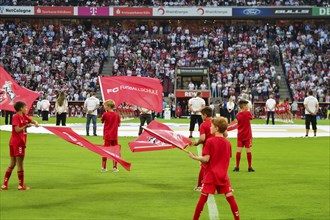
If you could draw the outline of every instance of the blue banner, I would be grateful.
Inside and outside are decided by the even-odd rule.
[[[270,8],[233,8],[233,10],[232,15],[235,16],[253,17],[259,17],[272,16],[273,12],[274,11]]]

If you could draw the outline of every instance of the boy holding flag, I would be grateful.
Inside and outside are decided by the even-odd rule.
[[[212,114],[212,110],[210,107],[206,107],[201,110],[201,111],[203,122],[200,127],[200,136],[198,140],[199,141],[194,142],[194,146],[198,146],[199,144],[203,144],[203,149],[207,140],[207,139],[214,136],[215,135],[211,134],[211,124]],[[202,182],[204,173],[204,167],[202,163],[201,166],[199,174],[197,186],[193,189],[196,191],[201,191],[202,186]]]
[[[10,164],[5,174],[4,182],[1,188],[3,190],[8,190],[8,182],[13,170],[17,163],[17,172],[19,183],[18,190],[29,190],[30,188],[24,185],[24,170],[23,163],[25,155],[25,152],[27,137],[26,129],[33,124],[37,127],[39,126],[37,122],[33,120],[26,115],[27,111],[27,106],[24,102],[18,101],[14,105],[16,112],[12,119],[12,133],[9,144],[10,150]]]
[[[225,194],[227,200],[230,205],[235,220],[239,220],[240,218],[237,204],[233,195],[233,191],[230,185],[230,181],[228,175],[228,169],[231,156],[231,146],[230,142],[226,138],[226,131],[228,124],[227,119],[223,117],[218,117],[211,120],[211,134],[214,134],[214,137],[212,137],[207,140],[201,156],[196,156],[192,153],[190,151],[188,156],[195,160],[202,162],[205,166],[205,170],[204,174],[202,190],[201,195],[196,207],[193,219],[198,220],[205,204],[208,198],[208,194],[214,194],[216,190],[220,194]]]
[[[103,136],[104,142],[104,146],[113,146],[118,145],[118,127],[120,126],[121,118],[120,120],[120,115],[116,112],[114,111],[115,103],[113,100],[106,100],[103,105],[104,106],[105,112],[102,116],[101,120],[104,125],[104,132]],[[102,159],[102,167],[101,171],[103,172],[107,172],[106,163],[108,158],[104,157]],[[117,172],[119,171],[117,167],[117,162],[113,161],[113,172]]]

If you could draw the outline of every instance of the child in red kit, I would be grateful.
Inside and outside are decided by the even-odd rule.
[[[228,169],[231,156],[231,146],[230,142],[226,138],[227,134],[226,130],[228,125],[227,119],[223,117],[218,117],[211,120],[211,134],[214,134],[214,137],[211,137],[207,140],[202,153],[202,156],[195,156],[193,153],[189,152],[189,156],[193,159],[197,160],[203,163],[205,167],[202,190],[201,195],[196,207],[193,219],[195,220],[199,219],[201,213],[206,202],[208,198],[208,194],[214,194],[216,190],[220,194],[225,194],[227,200],[230,205],[235,220],[240,220],[239,214],[238,207],[232,192],[233,191],[230,185],[230,181],[228,175]]]
[[[212,110],[210,107],[206,107],[201,110],[201,111],[203,122],[200,127],[200,135],[199,139],[195,142],[194,141],[194,146],[198,146],[198,145],[203,143],[203,149],[208,138],[214,136],[211,132],[210,127],[211,129]],[[193,189],[196,191],[201,191],[202,185],[202,181],[204,173],[204,167],[202,163],[201,166],[199,174],[197,186]]]
[[[102,116],[101,120],[104,125],[103,137],[104,141],[104,146],[113,146],[118,145],[118,127],[120,126],[121,118],[120,120],[120,115],[116,112],[114,112],[115,102],[112,100],[106,100],[103,105],[105,110],[104,114]],[[107,169],[106,166],[107,158],[103,156],[102,161],[102,167],[101,171],[106,173]],[[113,161],[113,172],[117,172],[119,171],[117,167],[117,162]]]
[[[240,162],[242,150],[244,146],[246,148],[248,164],[248,172],[252,172],[256,171],[252,168],[252,154],[251,150],[252,144],[252,132],[250,120],[252,120],[252,115],[248,109],[248,102],[245,100],[240,100],[238,103],[240,110],[240,111],[236,116],[236,117],[238,121],[237,144],[236,162],[236,166],[233,171],[238,173]]]
[[[26,128],[31,126],[32,123],[38,128],[38,123],[30,118],[26,115],[27,111],[26,103],[19,101],[14,104],[16,112],[12,119],[12,133],[9,144],[10,152],[10,160],[11,158],[10,164],[5,174],[4,182],[1,188],[3,190],[8,190],[8,182],[13,170],[17,163],[17,171],[19,182],[18,190],[29,190],[30,188],[24,185],[24,170],[23,163],[25,155],[26,142],[27,138]]]

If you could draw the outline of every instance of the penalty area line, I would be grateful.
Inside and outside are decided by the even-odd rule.
[[[209,219],[212,220],[219,220],[219,214],[217,206],[215,200],[214,195],[210,194],[208,196],[207,206],[208,204]],[[198,145],[197,147],[198,155],[201,156],[202,154],[202,149],[201,145]]]

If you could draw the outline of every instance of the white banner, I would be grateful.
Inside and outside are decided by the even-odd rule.
[[[4,15],[34,15],[34,7],[18,6],[4,6],[0,7],[0,16],[1,14]]]
[[[154,7],[153,10],[153,16],[164,17],[198,17],[217,17],[232,16],[232,8],[224,7],[223,8],[219,7],[167,7]]]

